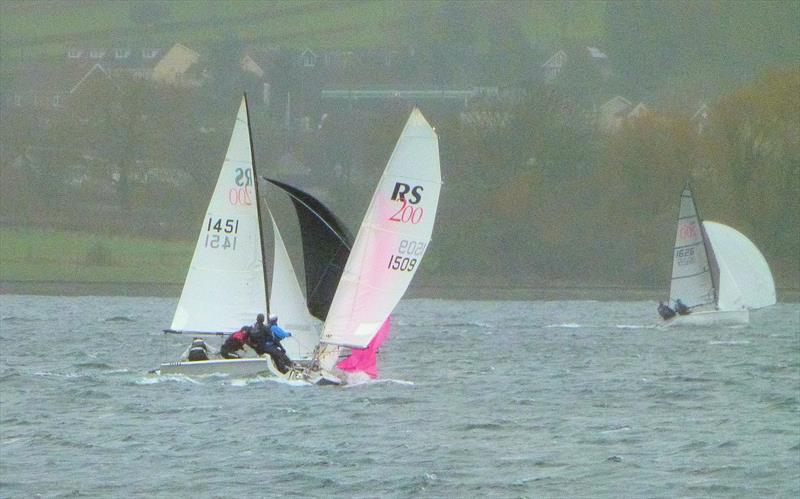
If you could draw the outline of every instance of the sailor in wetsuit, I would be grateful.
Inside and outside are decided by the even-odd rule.
[[[255,325],[253,325],[248,344],[260,355],[265,353],[270,355],[279,371],[285,374],[291,367],[292,363],[286,354],[284,349],[280,342],[282,340],[293,335],[289,332],[285,331],[277,325],[278,319],[277,315],[270,314],[267,326],[264,323],[264,314],[258,314]]]
[[[658,312],[664,320],[667,320],[674,317],[677,313],[675,311],[661,301],[659,301]]]
[[[680,299],[677,299],[675,305],[675,311],[680,315],[687,315],[691,312],[690,308],[685,305]]]

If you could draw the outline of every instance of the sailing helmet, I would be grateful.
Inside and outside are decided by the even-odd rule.
[[[270,314],[268,318],[268,322],[271,324],[276,324],[278,321],[278,316],[275,314]]]
[[[259,323],[263,323],[265,318],[264,315],[265,314],[259,313],[257,316],[256,321]]]

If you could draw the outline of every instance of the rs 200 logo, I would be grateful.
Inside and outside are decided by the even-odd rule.
[[[411,186],[407,184],[399,182],[396,182],[392,193],[391,200],[397,200],[406,201],[411,204],[417,204],[421,199],[423,188],[423,186]],[[406,196],[410,193],[410,196]]]
[[[412,186],[401,182],[397,182],[394,187],[391,200],[396,201],[400,201],[402,205],[388,220],[394,222],[417,224],[423,219],[424,210],[422,206],[413,206],[421,201],[423,186]]]

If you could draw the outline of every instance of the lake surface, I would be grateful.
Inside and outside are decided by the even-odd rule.
[[[394,315],[393,332],[380,355],[381,380],[348,387],[297,386],[267,379],[157,377],[147,372],[163,361],[175,360],[190,340],[159,332],[170,324],[176,298],[46,297],[3,295],[0,304],[0,497],[604,497],[800,497],[800,304],[781,304],[753,313],[749,327],[656,328],[656,302],[405,300]]]

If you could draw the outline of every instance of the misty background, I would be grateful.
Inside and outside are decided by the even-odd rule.
[[[702,217],[728,224],[747,235],[765,255],[780,289],[798,290],[800,283],[800,8],[796,1],[457,1],[127,2],[3,1],[0,5],[0,205],[2,281],[182,282],[206,206],[221,166],[243,90],[249,97],[258,173],[281,179],[319,196],[355,232],[410,110],[417,105],[438,132],[444,183],[432,245],[414,285],[452,289],[610,287],[667,290],[680,191],[690,181]]]

